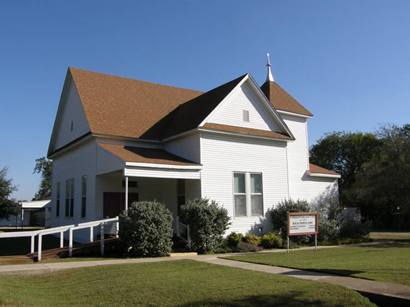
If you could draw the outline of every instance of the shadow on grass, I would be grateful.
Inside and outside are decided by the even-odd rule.
[[[306,293],[299,291],[292,291],[285,294],[270,295],[250,296],[244,297],[239,299],[231,300],[211,300],[213,299],[198,301],[190,302],[186,304],[180,305],[185,307],[192,306],[260,306],[330,306],[328,299],[312,298],[303,297]],[[331,306],[346,306],[343,302],[338,304],[331,304]]]
[[[323,269],[317,268],[319,269],[314,268],[316,269],[303,269],[303,271],[300,269],[295,269],[295,271],[291,271],[286,273],[281,274],[283,275],[304,276],[315,276],[326,275],[330,275],[334,276],[335,275],[340,276],[357,277],[353,275],[357,274],[364,273],[364,271],[340,269]]]
[[[0,238],[0,256],[7,256],[26,255],[30,253],[31,238],[27,237],[20,237],[16,238]],[[59,242],[60,242],[59,238],[51,236],[44,236],[42,241],[44,250],[51,249],[59,247]],[[37,249],[37,239],[36,237],[35,246],[36,251]]]

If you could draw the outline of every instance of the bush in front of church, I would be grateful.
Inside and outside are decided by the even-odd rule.
[[[166,256],[171,252],[172,244],[172,213],[162,204],[155,201],[142,201],[132,203],[128,209],[128,212],[123,212],[119,217],[119,236],[122,243],[123,250],[126,255],[133,257],[153,257]]]
[[[213,252],[219,248],[220,248],[223,242],[223,236],[229,225],[230,218],[226,209],[220,206],[214,201],[207,199],[196,199],[189,202],[181,207],[181,218],[183,223],[189,225],[192,244],[192,249],[200,253],[206,253]]]

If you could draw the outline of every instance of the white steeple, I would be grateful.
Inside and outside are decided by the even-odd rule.
[[[274,80],[271,68],[270,58],[270,54],[268,52],[267,55],[267,65],[266,63],[267,69],[267,76],[266,81],[273,82],[274,82]]]

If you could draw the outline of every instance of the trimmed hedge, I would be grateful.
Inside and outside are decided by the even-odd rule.
[[[223,241],[223,235],[229,225],[229,218],[227,210],[219,206],[215,201],[211,201],[207,199],[196,199],[189,202],[181,207],[181,218],[182,222],[190,226],[192,249],[200,253],[206,253],[215,251],[216,249],[220,247]]]
[[[172,213],[162,204],[155,201],[144,201],[140,202],[135,202],[131,204],[128,210],[128,215],[124,211],[119,217],[119,235],[122,245],[124,253],[132,257],[152,257],[165,256],[170,253],[172,246]]]
[[[263,235],[260,241],[261,241],[261,245],[266,249],[277,248],[281,248],[283,243],[282,240],[282,238],[278,234],[270,232]]]

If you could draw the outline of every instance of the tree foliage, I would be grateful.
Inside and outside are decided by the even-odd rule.
[[[320,139],[317,144],[313,145],[310,151],[310,161],[321,166],[335,171],[342,175],[339,184],[342,202],[345,201],[343,192],[352,186],[355,180],[355,176],[363,164],[371,159],[372,155],[376,152],[381,145],[381,141],[372,133],[364,133],[358,132],[354,133],[342,132],[333,132]]]
[[[211,252],[219,248],[223,241],[223,235],[228,227],[229,225],[229,216],[227,210],[219,206],[215,201],[211,201],[207,199],[196,199],[189,202],[181,207],[181,214],[182,222],[190,226],[192,245],[192,249],[200,253],[204,253]]]
[[[357,133],[335,132],[327,135],[318,141],[311,149],[311,162],[338,172],[343,177],[339,180],[340,194],[341,205],[360,208],[363,218],[372,222],[375,226],[391,228],[410,228],[410,180],[410,124],[401,127],[392,125],[383,127],[377,133]]]
[[[402,127],[394,126],[383,127],[377,134],[382,143],[380,149],[372,156],[370,160],[363,164],[355,178],[355,184],[349,191],[351,198],[355,198],[360,205],[362,213],[381,227],[400,228],[410,228],[410,126],[409,124]]]
[[[155,201],[142,201],[132,203],[127,212],[123,212],[119,217],[119,236],[123,246],[125,254],[134,257],[152,257],[165,256],[170,253],[172,245],[172,213],[162,204]]]
[[[34,171],[32,172],[41,174],[41,181],[39,186],[39,190],[37,192],[34,197],[35,200],[39,200],[50,199],[51,195],[51,188],[52,166],[52,160],[50,160],[45,157],[42,157],[35,160],[36,165],[35,163]]]
[[[7,168],[2,168],[0,171],[0,219],[7,218],[11,215],[15,215],[18,211],[18,205],[12,198],[11,200],[11,195],[16,189],[12,182],[12,180],[7,178]]]

